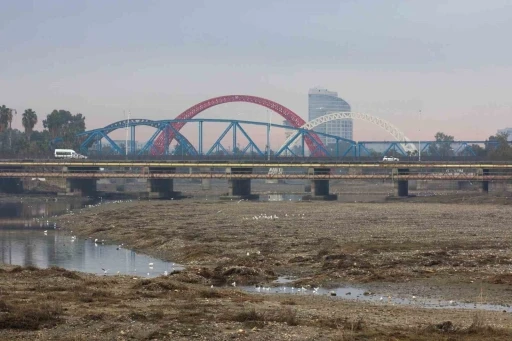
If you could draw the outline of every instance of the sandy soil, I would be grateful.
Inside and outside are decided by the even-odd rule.
[[[348,284],[386,293],[391,296],[421,297],[484,303],[511,304],[512,276],[511,226],[512,200],[505,196],[468,195],[462,196],[424,197],[369,203],[311,202],[223,202],[207,200],[159,201],[139,201],[107,204],[57,218],[59,223],[74,234],[119,243],[151,255],[186,265],[187,269],[180,273],[149,280],[123,276],[99,277],[55,269],[43,270],[17,268],[0,270],[0,335],[6,339],[55,339],[88,340],[92,339],[253,340],[509,340],[512,336],[512,317],[511,313],[449,309],[425,309],[420,306],[396,306],[381,302],[355,302],[322,296],[249,294],[232,287],[229,283],[270,286],[278,276],[297,276],[296,286],[330,287]],[[16,325],[21,316],[29,316],[27,325]]]

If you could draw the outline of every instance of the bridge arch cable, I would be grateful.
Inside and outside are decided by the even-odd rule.
[[[336,120],[349,119],[355,119],[369,122],[383,129],[394,137],[396,141],[401,142],[405,150],[412,152],[417,151],[417,147],[411,141],[401,130],[389,122],[376,116],[364,113],[352,112],[331,112],[327,114],[310,121],[300,127],[307,130],[312,130],[322,124]],[[290,136],[283,144],[280,150],[287,147],[290,148],[299,142],[294,136]]]

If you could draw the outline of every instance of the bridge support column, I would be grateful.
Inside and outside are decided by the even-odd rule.
[[[253,169],[244,167],[232,167],[226,169],[226,174],[231,175],[235,175],[235,178],[228,178],[228,194],[225,196],[221,196],[220,199],[225,200],[238,200],[242,199],[255,200],[259,198],[259,195],[251,194],[251,178],[244,178],[240,175],[248,174],[246,175],[252,174]]]
[[[489,193],[489,181],[482,181],[482,185],[481,190],[482,193]],[[478,175],[484,176],[490,174],[489,169],[479,169],[478,171]]]
[[[408,180],[398,180],[397,183],[397,196],[400,197],[408,197],[409,195],[409,184]],[[396,175],[408,175],[409,173],[409,169],[393,169],[393,173]]]
[[[173,186],[173,179],[164,177],[158,178],[158,174],[164,175],[165,174],[172,174],[176,173],[176,168],[172,167],[149,167],[147,170],[149,174],[153,174],[156,176],[153,178],[149,178],[147,181],[148,198],[153,199],[172,199],[179,198],[181,193],[179,192],[175,192]]]
[[[71,174],[70,177],[66,178],[66,190],[65,194],[68,195],[95,196],[97,193],[97,178],[90,178],[74,177],[73,178]],[[64,167],[63,171],[69,174],[78,173],[95,173],[99,171],[99,167],[76,166],[78,167]]]
[[[330,188],[329,187],[329,179],[315,179],[311,181],[311,194],[303,197],[304,200],[337,200],[338,196],[334,194],[329,193]],[[308,175],[330,175],[330,168],[308,168]]]
[[[0,178],[0,192],[13,194],[16,193],[22,193],[24,189],[23,186],[23,182],[21,178]],[[23,167],[15,166],[4,166],[2,167],[5,172],[21,172],[23,169]]]
[[[22,193],[23,191],[23,182],[21,178],[0,178],[0,192],[4,193],[8,193],[12,194],[17,193]]]
[[[211,178],[202,178],[201,181],[201,189],[204,190],[210,190],[211,188]],[[213,168],[205,167],[207,168],[200,168],[200,172],[203,174],[209,174],[213,172]]]

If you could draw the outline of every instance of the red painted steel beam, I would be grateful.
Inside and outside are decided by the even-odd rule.
[[[281,116],[289,122],[292,127],[299,128],[306,123],[301,117],[289,109],[273,101],[260,97],[244,95],[229,95],[209,99],[193,106],[186,110],[174,119],[191,119],[203,111],[217,105],[234,102],[242,102],[251,103],[265,107],[273,111]],[[175,137],[175,132],[171,129],[166,127],[167,131],[162,131],[155,140],[151,152],[152,155],[162,155],[165,150],[166,135],[167,133],[169,144]],[[315,143],[325,148],[317,134],[311,134],[312,139],[306,136],[305,141],[310,151],[315,150]],[[186,122],[172,123],[172,127],[179,132]],[[325,156],[324,151],[316,151],[313,156]]]

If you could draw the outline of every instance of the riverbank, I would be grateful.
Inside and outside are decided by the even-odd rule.
[[[134,279],[129,276],[100,277],[58,270],[6,269],[0,272],[4,317],[16,313],[12,307],[21,302],[39,302],[42,298],[62,306],[57,318],[49,321],[54,327],[31,332],[10,329],[10,338],[30,339],[41,334],[47,339],[60,335],[71,335],[70,339],[161,339],[184,340],[192,338],[207,340],[243,339],[252,340],[420,340],[483,339],[508,340],[512,335],[512,315],[506,312],[447,309],[425,309],[422,302],[427,299],[501,305],[508,311],[512,281],[509,218],[512,211],[511,200],[505,196],[470,195],[460,198],[446,195],[437,204],[432,197],[419,197],[396,201],[367,203],[313,202],[262,202],[195,200],[167,201],[138,201],[103,204],[55,218],[60,227],[79,236],[119,244],[153,256],[186,265],[186,271],[154,279]],[[310,294],[273,294],[284,284],[274,284],[274,280],[282,276],[293,276],[297,281],[284,285],[305,288],[311,293],[314,287],[325,289],[346,285],[362,288],[375,300],[367,302]],[[248,294],[239,289],[240,285],[262,285],[269,288],[266,294]],[[393,305],[395,297],[412,301],[408,306]]]
[[[136,279],[129,276],[96,276],[72,272],[56,268],[41,270],[33,268],[0,267],[0,340],[213,340],[446,340],[480,340],[484,339],[509,340],[512,335],[509,328],[512,323],[512,315],[499,312],[476,312],[461,310],[433,310],[410,307],[400,307],[384,304],[343,301],[335,298],[294,295],[274,295],[248,294],[236,289],[210,288],[202,284],[201,276],[187,272],[177,273],[153,279]]]

